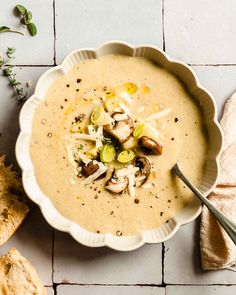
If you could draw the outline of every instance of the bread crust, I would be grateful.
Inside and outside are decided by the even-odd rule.
[[[16,172],[12,170],[12,166],[5,166],[5,156],[0,156],[0,245],[4,244],[15,232],[22,222],[26,216],[29,210],[24,191],[22,185],[21,179]]]
[[[0,295],[47,295],[46,290],[41,282],[35,269],[26,258],[24,258],[14,247],[5,255],[0,257]]]

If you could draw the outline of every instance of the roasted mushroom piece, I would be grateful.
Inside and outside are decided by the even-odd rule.
[[[88,177],[96,172],[99,168],[98,162],[95,160],[90,161],[88,164],[85,165],[84,163],[82,166],[81,174],[87,178]],[[106,173],[104,173],[98,177],[98,179],[104,177]]]
[[[143,147],[146,153],[159,155],[162,154],[162,145],[160,144],[155,140],[150,138],[151,137],[145,136],[143,136],[139,138],[138,143],[141,147]]]
[[[136,158],[135,166],[139,168],[139,171],[136,172],[135,177],[135,183],[136,187],[138,187],[145,183],[151,171],[152,166],[150,161],[148,157],[144,156],[140,156]]]
[[[128,139],[132,133],[134,129],[133,121],[132,120],[130,116],[125,113],[118,112],[114,112],[111,117],[115,120],[111,123],[103,126],[104,131],[105,131],[116,139],[121,143],[122,143]]]
[[[112,176],[113,177],[109,180],[108,181],[105,187],[107,190],[113,193],[117,194],[123,192],[126,188],[128,184],[128,182],[127,178],[123,178],[117,179],[116,177]]]

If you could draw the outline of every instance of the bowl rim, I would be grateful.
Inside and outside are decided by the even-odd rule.
[[[202,90],[207,96],[213,107],[212,122],[215,126],[219,139],[218,148],[215,154],[214,159],[216,170],[216,177],[210,188],[203,193],[207,196],[216,184],[219,174],[219,159],[221,152],[223,137],[222,131],[217,118],[217,107],[213,96],[200,83],[196,75],[190,66],[181,61],[170,58],[164,51],[153,45],[143,44],[135,46],[123,41],[115,40],[104,42],[96,48],[82,48],[73,51],[66,56],[62,63],[46,71],[38,80],[33,94],[26,102],[21,109],[19,117],[20,125],[20,132],[17,139],[15,150],[17,161],[22,170],[22,180],[24,189],[29,198],[39,206],[44,217],[49,224],[54,228],[69,233],[78,243],[91,247],[99,247],[106,246],[113,249],[121,251],[128,251],[136,249],[147,243],[158,243],[163,242],[169,239],[177,232],[181,225],[191,222],[200,215],[202,208],[201,204],[197,201],[195,212],[188,218],[182,221],[179,217],[181,210],[177,215],[170,219],[168,224],[166,223],[157,229],[142,231],[136,235],[128,236],[118,237],[109,233],[105,234],[96,234],[84,229],[78,224],[62,216],[53,205],[51,201],[40,189],[37,183],[34,173],[33,164],[30,158],[29,149],[29,143],[31,132],[27,131],[25,125],[26,118],[31,117],[30,123],[32,127],[32,118],[36,108],[35,105],[38,105],[43,99],[38,100],[41,85],[43,80],[49,75],[57,71],[61,71],[61,76],[68,72],[67,66],[70,70],[72,65],[68,65],[75,55],[92,52],[97,59],[97,54],[107,47],[112,46],[124,46],[131,50],[134,54],[138,48],[150,48],[159,53],[167,63],[171,64],[180,65],[186,68],[194,80],[197,89]]]

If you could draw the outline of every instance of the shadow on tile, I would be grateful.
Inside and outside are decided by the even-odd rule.
[[[54,281],[57,283],[64,283],[105,284],[161,284],[162,280],[162,249],[161,245],[145,245],[136,250],[128,252],[120,252],[105,247],[99,248],[91,248],[83,246],[78,243],[66,233],[55,231],[54,248]]]
[[[0,110],[1,121],[0,132],[1,133],[0,140],[0,154],[6,154],[7,156],[7,163],[12,163],[18,167],[16,163],[15,152],[15,145],[16,141],[19,131],[19,116],[20,108],[19,104],[17,104],[14,97],[9,97],[9,104],[7,110],[7,112],[5,108]]]
[[[45,285],[52,285],[52,230],[46,222],[43,217],[39,209],[35,206],[28,215],[23,223],[10,240],[0,248],[0,253],[3,254],[7,252],[10,248],[14,247],[18,249],[22,255],[26,257],[34,266],[37,270],[41,279]]]
[[[200,233],[200,218],[198,218],[195,223],[194,225],[194,229],[193,238],[194,242],[193,251],[194,255],[192,255],[193,263],[194,273],[198,275],[200,274],[204,274],[204,272],[201,267],[201,263],[200,246],[200,239],[199,241]]]
[[[55,234],[57,241],[59,245],[64,244],[69,244],[71,249],[73,249],[73,254],[76,254],[76,257],[78,257],[78,259],[83,261],[97,259],[97,258],[101,258],[102,256],[115,255],[119,255],[123,253],[124,255],[124,252],[119,252],[114,250],[107,247],[105,247],[93,248],[84,246],[79,243],[72,238],[69,234],[65,233],[55,230]],[[66,251],[62,253],[65,259],[67,255],[69,260],[71,257],[71,251]]]

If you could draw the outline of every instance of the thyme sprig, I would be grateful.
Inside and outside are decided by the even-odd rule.
[[[0,33],[6,33],[10,32],[11,33],[15,33],[19,34],[24,35],[22,32],[15,30],[12,29],[6,26],[1,26],[0,29]]]
[[[14,67],[11,63],[13,59],[14,61],[15,56],[14,56],[16,49],[12,47],[8,47],[7,50],[6,54],[8,58],[7,60],[0,56],[0,67],[3,73],[3,75],[7,77],[9,81],[10,86],[12,87],[17,97],[17,99],[19,103],[23,103],[27,98],[27,93],[25,93],[23,88],[21,87],[22,83],[17,80],[16,74],[13,69],[14,69]]]

